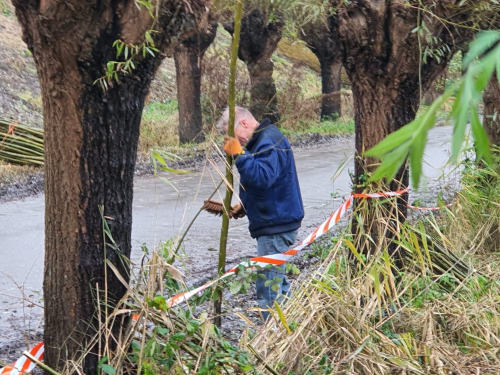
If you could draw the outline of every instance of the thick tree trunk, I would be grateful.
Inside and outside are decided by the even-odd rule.
[[[138,10],[133,2],[123,1],[63,1],[14,1],[19,20],[23,28],[24,39],[33,55],[40,81],[43,103],[45,138],[45,228],[44,319],[45,364],[62,373],[68,360],[79,360],[90,349],[83,362],[83,372],[96,375],[98,359],[97,347],[87,347],[99,328],[98,305],[103,313],[115,306],[125,294],[126,288],[105,263],[110,261],[118,270],[125,281],[129,279],[128,259],[131,249],[133,179],[141,116],[145,98],[154,73],[161,61],[160,53],[155,57],[140,54],[133,59],[136,67],[129,75],[120,75],[119,82],[110,81],[107,92],[94,82],[105,74],[108,61],[117,60],[116,51],[112,46],[115,40],[121,39],[128,43],[140,44],[152,21],[146,9]],[[196,27],[205,11],[205,5],[193,6],[195,13],[187,12],[183,1],[167,3],[159,12],[157,23],[159,33],[154,35],[158,49],[164,50],[171,45],[170,39]],[[111,242],[104,236],[101,206],[117,249],[104,245]],[[121,328],[119,322],[112,327],[112,333],[118,335]],[[111,340],[107,343],[111,348],[116,344]]]
[[[329,17],[327,23],[319,22],[309,24],[305,26],[299,36],[316,56],[320,62],[322,83],[322,94],[321,119],[327,119],[341,116],[341,85],[342,51],[338,38],[338,26],[336,17]]]
[[[98,299],[104,312],[104,305],[114,306],[125,294],[126,288],[105,264],[106,259],[116,266],[125,280],[129,280],[128,260],[131,248],[133,178],[142,109],[152,75],[152,66],[140,75],[135,75],[137,80],[124,83],[106,93],[91,81],[70,91],[65,85],[50,89],[51,76],[63,67],[54,63],[57,57],[48,52],[37,56],[37,65],[53,66],[53,71],[40,71],[44,113],[46,166],[45,171],[45,226],[46,230],[45,247],[45,273],[44,277],[45,325],[44,340],[47,354],[46,361],[49,366],[60,368],[58,360],[67,361],[66,352],[71,356],[86,348],[98,325],[96,310]],[[99,207],[102,207],[118,250],[103,247],[103,225]],[[98,358],[92,355],[87,357],[84,368],[88,370],[96,368]],[[121,328],[115,325],[113,332],[116,336]]]
[[[275,20],[268,23],[270,16],[269,9],[253,9],[244,15],[242,21],[240,44],[238,52],[238,57],[247,64],[248,69],[251,80],[251,96],[249,109],[258,121],[266,117],[270,119],[273,124],[280,120],[276,88],[272,75],[274,66],[271,57],[275,50],[282,36],[283,20],[274,12]],[[225,29],[232,34],[234,25],[230,24],[224,24]]]
[[[404,7],[398,2],[370,1],[348,3],[332,2],[340,7],[337,11],[336,22],[332,23],[334,32],[343,51],[343,63],[352,85],[355,110],[356,150],[355,175],[355,190],[359,192],[365,189],[370,191],[397,190],[408,186],[408,174],[405,166],[401,169],[394,180],[386,188],[382,183],[368,184],[367,177],[379,164],[378,160],[365,157],[363,153],[374,146],[387,136],[413,120],[419,104],[420,82],[424,93],[433,81],[442,73],[461,43],[471,35],[470,31],[452,26],[446,26],[438,19],[426,19],[425,24],[432,35],[437,36],[440,44],[431,46],[446,51],[439,59],[429,58],[426,64],[420,64],[421,58],[419,44],[424,43],[424,48],[426,40],[418,40],[418,33],[414,33],[415,26],[422,22],[420,13],[416,9]],[[392,253],[397,248],[392,240],[398,232],[398,225],[405,220],[407,193],[397,200],[397,205],[381,204],[375,200],[357,200],[356,205],[366,204],[369,208],[360,226],[357,221],[353,223],[357,240],[362,247],[358,250],[367,253],[388,247]],[[451,9],[452,2],[437,4],[433,12],[447,19],[453,19],[458,23],[463,21],[461,12],[454,19]]]
[[[395,92],[391,82],[367,83],[366,77],[358,77],[351,77],[355,114],[355,173],[354,184],[356,193],[361,193],[365,191],[367,178],[375,169],[379,163],[378,159],[365,157],[363,153],[383,140],[386,136],[412,121],[415,117],[419,99],[417,91],[401,92],[395,97],[391,97],[389,93]],[[398,225],[406,220],[408,195],[407,193],[396,199],[396,204],[391,203],[380,205],[377,201],[369,199],[364,202],[358,200],[355,206],[366,204],[369,209],[365,211],[367,216],[363,220],[365,227],[360,229],[355,222],[354,231],[368,234],[375,241],[376,247],[364,236],[357,236],[358,250],[363,252],[367,257],[376,249],[388,246],[391,256],[396,259],[397,265],[401,266],[401,257],[395,253],[397,246],[391,245],[391,240],[395,235]],[[397,191],[409,186],[409,179],[408,168],[403,166],[389,185],[382,183],[371,186],[370,190],[376,192]]]
[[[247,64],[251,82],[250,97],[250,111],[258,121],[266,117],[270,119],[272,123],[278,122],[280,118],[278,108],[278,104],[276,88],[273,77],[273,69],[274,65],[270,58],[263,58],[259,59],[253,60]]]
[[[341,75],[342,63],[339,61],[321,61],[320,59],[322,86],[321,119],[336,118],[341,116]]]
[[[491,145],[500,147],[500,87],[496,72],[493,76],[486,89],[483,96],[484,103],[483,120],[484,127],[489,139]]]
[[[179,128],[178,126],[179,139],[181,143],[196,142],[202,142],[205,138],[202,129],[201,88],[201,65],[204,54],[216,36],[217,24],[212,24],[206,31],[202,31],[182,42],[175,50],[174,55],[176,70],[177,93],[179,116]]]

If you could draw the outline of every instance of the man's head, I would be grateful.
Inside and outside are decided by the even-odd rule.
[[[253,132],[258,126],[259,124],[248,110],[242,107],[235,107],[235,136],[239,141],[242,146],[245,145],[250,138]],[[228,129],[229,115],[229,108],[226,108],[217,124],[217,128],[227,134]]]

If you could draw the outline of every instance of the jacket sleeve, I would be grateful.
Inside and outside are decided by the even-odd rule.
[[[258,152],[254,155],[246,152],[237,159],[236,164],[238,170],[240,174],[240,181],[243,186],[251,187],[261,189],[268,189],[274,184],[280,173],[279,157],[278,152],[274,146],[268,144],[265,151]]]

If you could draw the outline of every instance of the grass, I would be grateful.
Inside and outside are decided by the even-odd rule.
[[[351,251],[352,239],[348,231],[333,245],[327,246],[328,257],[316,272],[301,284],[283,310],[284,319],[277,316],[249,344],[249,350],[257,352],[260,358],[258,369],[266,374],[269,368],[280,374],[430,374],[500,374],[500,282],[498,242],[500,210],[500,175],[497,170],[470,165],[464,171],[459,204],[434,216],[430,215],[418,222],[405,224],[397,232],[397,243],[405,255],[404,268],[397,270],[387,252],[387,243],[382,242],[374,254],[353,264]],[[364,217],[364,212],[358,212],[359,216]]]
[[[160,102],[151,102],[145,106],[142,117],[141,129],[141,133],[139,141],[139,150],[143,152],[147,152],[152,148],[161,148],[167,146],[172,146],[177,145],[179,141],[177,129],[178,125],[178,115],[177,100],[171,100],[164,103]]]

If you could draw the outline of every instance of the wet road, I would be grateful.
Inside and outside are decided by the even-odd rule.
[[[160,243],[180,234],[204,201],[211,193],[220,179],[209,163],[204,169],[189,175],[171,175],[167,176],[179,193],[160,179],[150,178],[136,178],[133,211],[133,244],[132,261],[138,261],[142,254],[141,245],[146,244],[149,249],[156,248]],[[0,317],[22,307],[18,285],[24,285],[27,291],[41,291],[44,255],[44,196],[40,196],[20,201],[0,204]],[[350,190],[350,179],[348,170],[353,171],[353,140],[339,140],[327,145],[294,150],[306,214],[298,239],[303,238],[335,209]],[[218,245],[221,219],[204,212],[198,217],[185,242],[185,272],[190,280],[213,276],[216,266]],[[451,133],[451,127],[440,127],[431,131],[427,148],[424,172],[428,177],[430,186],[436,184],[435,180],[442,172],[438,170],[446,161],[449,154],[447,141]],[[231,222],[228,255],[229,263],[255,254],[256,244],[248,234],[246,218]],[[332,177],[339,166],[350,157],[348,164],[333,182]],[[215,200],[222,200],[222,189],[219,196],[214,196]],[[426,190],[425,181],[421,189]]]

